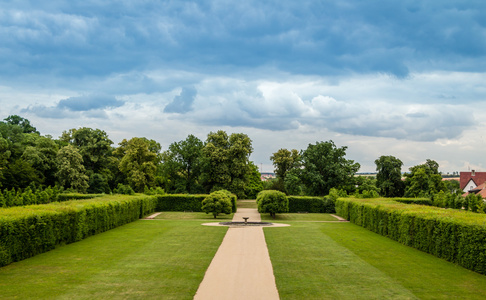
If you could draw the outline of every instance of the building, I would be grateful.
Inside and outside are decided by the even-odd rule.
[[[486,172],[476,172],[474,169],[470,172],[460,172],[460,187],[463,192],[467,195],[469,193],[481,194],[486,199]]]

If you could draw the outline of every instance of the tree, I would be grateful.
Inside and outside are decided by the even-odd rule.
[[[59,149],[58,144],[49,136],[42,136],[31,133],[29,134],[25,134],[26,138],[26,147],[21,157],[22,160],[30,164],[34,170],[36,176],[43,185],[54,186],[56,182],[56,170],[57,172],[56,159]]]
[[[252,171],[250,164],[249,158],[253,150],[251,140],[246,134],[238,133],[233,133],[228,137],[225,131],[221,130],[215,133],[209,132],[204,148],[202,150],[202,172],[201,176],[203,184],[207,192],[223,189],[227,189],[241,198],[245,197],[245,189],[248,184]]]
[[[428,197],[441,191],[446,191],[446,187],[438,170],[439,164],[433,160],[427,159],[425,164],[418,165],[414,166],[409,169],[410,173],[405,174],[406,178],[405,183],[405,197]]]
[[[263,183],[261,179],[261,174],[258,169],[258,168],[253,162],[249,162],[252,171],[249,177],[249,182],[246,187],[245,190],[246,197],[249,199],[256,199],[258,193],[263,190]]]
[[[5,120],[7,124],[19,126],[22,130],[23,133],[34,133],[39,134],[39,133],[36,129],[36,128],[31,125],[30,121],[17,115],[11,115],[4,119]]]
[[[199,179],[201,172],[201,158],[203,146],[203,142],[193,135],[189,135],[185,140],[179,142],[173,143],[169,146],[168,150],[163,153],[162,158],[163,163],[161,166],[162,172],[167,183],[165,189],[168,191],[179,193],[195,193],[200,192],[202,188],[199,183]]]
[[[327,195],[332,187],[336,188],[350,190],[354,189],[354,176],[360,167],[359,163],[355,163],[353,160],[349,160],[345,158],[347,146],[337,148],[333,141],[317,142],[315,145],[309,144],[307,149],[302,153],[302,169],[299,170],[299,176],[306,189],[306,193],[310,195]]]
[[[201,209],[207,214],[212,213],[215,219],[220,213],[228,214],[232,214],[232,205],[231,200],[228,194],[223,190],[219,190],[210,194],[202,201],[202,205]]]
[[[401,178],[402,178],[401,168],[403,164],[401,160],[393,156],[382,156],[375,160],[377,174],[376,179],[376,185],[380,190],[381,195],[385,197],[399,197],[403,196],[404,192],[404,183]]]
[[[154,141],[143,138],[134,137],[128,141],[125,139],[118,144],[120,145],[114,152],[116,156],[121,157],[119,165],[119,169],[125,176],[127,181],[136,192],[143,192],[145,187],[146,186],[153,187],[155,183],[155,173],[160,159],[159,152],[161,148],[159,144]]]
[[[275,167],[274,171],[278,180],[279,184],[279,189],[285,192],[284,182],[286,178],[287,173],[291,170],[295,168],[299,167],[300,161],[300,156],[299,152],[295,149],[290,150],[284,149],[280,149],[276,152],[269,158],[273,161],[274,168]]]
[[[284,213],[289,211],[289,202],[287,196],[283,192],[275,190],[264,190],[259,193],[256,200],[258,208],[258,213],[269,213],[271,217],[275,219],[277,213]]]
[[[58,181],[62,187],[69,188],[82,193],[86,192],[88,187],[88,183],[89,177],[85,173],[85,169],[83,165],[82,157],[78,150],[72,145],[67,145],[69,146],[62,147],[57,154],[57,170],[56,176]]]

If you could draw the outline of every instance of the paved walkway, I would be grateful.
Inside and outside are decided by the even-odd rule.
[[[270,300],[279,298],[272,267],[262,227],[250,226],[245,227],[240,226],[229,228],[199,287],[194,299],[198,300],[249,299],[255,300],[260,299]],[[260,215],[256,209],[246,208],[239,208],[233,217],[233,221],[243,222],[242,217],[249,217],[248,221],[251,222],[261,221]]]

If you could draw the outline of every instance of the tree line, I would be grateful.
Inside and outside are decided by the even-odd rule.
[[[67,130],[57,139],[47,135],[41,135],[30,121],[14,114],[0,122],[0,189],[7,190],[56,186],[65,190],[82,193],[109,193],[117,189],[129,188],[136,192],[142,192],[152,189],[161,188],[170,193],[208,193],[212,191],[223,189],[229,190],[241,198],[254,197],[263,188],[258,169],[249,159],[253,149],[251,140],[246,134],[238,133],[228,135],[225,131],[210,132],[205,142],[190,134],[184,141],[172,143],[165,152],[157,141],[142,137],[135,137],[123,140],[115,147],[104,130],[85,127]]]
[[[251,138],[242,133],[228,134],[224,131],[210,132],[204,142],[191,134],[184,140],[170,144],[165,152],[157,141],[142,137],[135,137],[122,140],[116,147],[104,130],[85,127],[66,130],[56,139],[48,135],[42,136],[28,120],[13,114],[0,123],[0,189],[5,190],[55,186],[65,190],[82,193],[108,193],[129,189],[139,193],[161,188],[168,193],[208,194],[214,191],[225,189],[242,198],[254,198],[263,189],[280,190],[288,195],[326,196],[333,189],[344,195],[354,194],[363,197],[431,197],[440,192],[459,193],[458,181],[442,182],[438,163],[429,159],[424,164],[411,167],[408,173],[402,174],[402,160],[392,156],[382,156],[375,161],[377,173],[376,177],[355,176],[360,167],[359,163],[346,158],[347,146],[339,147],[332,141],[310,143],[306,150],[280,149],[270,157],[275,168],[276,179],[265,183],[261,181],[258,167],[249,159],[253,150]]]

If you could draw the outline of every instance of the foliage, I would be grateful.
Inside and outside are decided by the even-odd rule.
[[[202,202],[208,195],[183,194],[166,194],[164,195],[156,195],[157,203],[156,211],[175,211],[198,212],[202,212]]]
[[[202,202],[202,206],[201,209],[207,214],[212,213],[215,219],[220,213],[228,214],[232,214],[232,206],[231,199],[227,191],[223,190],[213,192],[206,197]]]
[[[380,196],[379,193],[380,189],[376,186],[377,181],[376,179],[366,176],[356,176],[355,179],[356,186],[357,186],[355,191],[354,196],[360,198],[377,198]]]
[[[67,189],[71,189],[75,191],[83,193],[87,191],[89,177],[85,173],[85,169],[82,163],[82,157],[77,149],[73,145],[69,145],[60,149],[57,155],[57,170],[56,176],[61,186]]]
[[[245,189],[245,194],[247,199],[256,199],[258,193],[263,190],[263,183],[261,179],[261,174],[258,169],[258,168],[253,162],[249,162],[250,167],[251,169],[251,173],[249,176],[249,181]]]
[[[279,182],[280,191],[284,192],[291,193],[285,190],[287,186],[283,183],[285,182],[287,173],[293,169],[300,167],[300,153],[295,149],[290,150],[281,148],[277,152],[273,153],[270,159],[273,163],[275,170],[276,177]]]
[[[406,245],[458,264],[466,268],[482,274],[486,274],[486,244],[482,241],[486,240],[486,225],[484,221],[484,216],[460,210],[446,209],[428,206],[399,203],[390,199],[383,198],[379,199],[373,199],[339,198],[336,202],[336,212],[341,216],[354,223],[372,231],[390,238]]]
[[[285,213],[289,211],[289,201],[286,195],[282,192],[274,190],[264,190],[258,194],[256,199],[259,213],[269,213],[274,219],[276,214],[277,213]]]
[[[354,175],[360,168],[360,164],[345,158],[347,146],[337,148],[333,141],[317,142],[315,145],[309,144],[307,149],[302,153],[302,169],[300,169],[300,177],[306,189],[306,194],[311,195],[327,195],[332,187],[336,188],[349,189],[354,188]]]
[[[199,182],[199,178],[201,174],[201,158],[203,146],[203,142],[193,135],[189,135],[185,140],[173,143],[170,145],[168,150],[163,153],[162,158],[161,173],[164,178],[166,190],[170,192],[179,193],[198,193],[202,191],[202,187]]]
[[[130,187],[132,186],[126,185],[119,183],[117,187],[113,191],[114,194],[132,195],[136,194],[135,193],[135,191]]]
[[[335,213],[334,201],[331,200],[329,196],[321,197],[297,196],[287,196],[289,204],[289,208],[288,213],[298,213],[302,212],[311,213]]]
[[[24,207],[13,207],[0,210],[0,267],[50,250],[61,244],[66,244],[78,241],[90,236],[136,220],[154,211],[156,204],[156,198],[147,196],[127,197],[115,197],[111,196],[90,200],[61,202],[41,205],[35,205]]]
[[[232,133],[229,137],[225,131],[221,130],[215,133],[209,132],[204,148],[202,150],[202,182],[207,192],[215,191],[221,189],[226,189],[237,195],[238,199],[246,198],[245,189],[249,182],[252,172],[252,168],[249,162],[249,158],[253,150],[251,140],[246,134],[240,133]]]
[[[438,170],[439,164],[433,160],[427,159],[426,163],[420,165],[414,166],[410,168],[410,173],[405,174],[406,178],[405,183],[405,197],[428,197],[432,195],[441,191],[445,191],[446,189],[441,176]]]
[[[381,194],[385,197],[399,197],[403,196],[404,192],[404,184],[400,177],[402,177],[401,168],[403,164],[401,160],[395,157],[391,156],[382,156],[375,160],[377,174],[376,179],[377,180],[376,185],[380,190]]]
[[[127,181],[136,192],[143,192],[146,185],[147,187],[153,187],[155,183],[155,175],[157,167],[156,167],[160,160],[159,154],[161,147],[156,141],[135,137],[127,141],[126,139],[119,143],[120,146],[114,151],[115,155],[121,158],[119,165],[119,169],[125,176]]]

